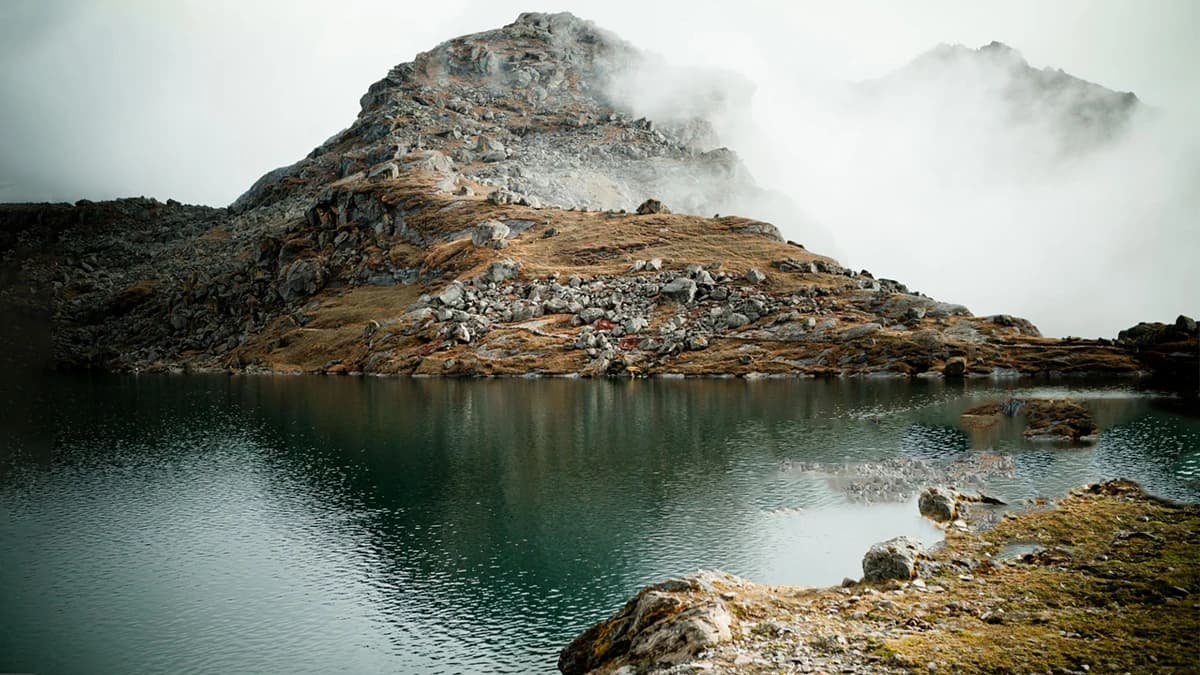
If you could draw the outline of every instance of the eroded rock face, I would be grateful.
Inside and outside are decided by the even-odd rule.
[[[913,579],[917,573],[917,561],[924,553],[924,546],[918,541],[908,536],[901,536],[873,545],[863,558],[862,565],[865,581],[908,580]]]
[[[702,651],[731,640],[735,619],[717,593],[718,587],[736,586],[744,582],[723,573],[701,572],[682,579],[666,581],[643,589],[612,617],[589,628],[560,652],[557,668],[566,675],[580,675],[599,669],[614,670],[624,665],[643,670],[682,664]]]

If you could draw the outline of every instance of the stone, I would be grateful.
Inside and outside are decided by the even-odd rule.
[[[446,306],[451,307],[462,307],[465,291],[463,284],[458,281],[454,281],[436,296],[437,301]]]
[[[649,271],[658,271],[662,269],[663,261],[659,258],[653,258],[645,263],[645,269]]]
[[[701,573],[684,579],[670,580],[644,588],[611,617],[593,626],[577,637],[560,652],[557,665],[563,675],[579,675],[595,671],[608,671],[616,660],[623,659],[651,668],[682,664],[702,652],[732,640],[733,617],[722,598],[717,594],[712,581],[701,577]],[[725,585],[738,583],[735,577],[713,577]],[[687,593],[703,593],[701,599],[693,599]],[[642,667],[632,671],[642,673]]]
[[[765,281],[767,277],[763,272],[755,268],[752,268],[745,273],[745,279],[752,284],[759,284]]]
[[[495,220],[488,220],[474,226],[471,231],[471,237],[473,245],[480,247],[486,247],[497,248],[499,243],[506,239],[510,233],[510,228],[503,223]]]
[[[958,509],[958,494],[952,490],[942,489],[931,487],[921,493],[918,502],[919,512],[924,516],[938,522],[949,522],[957,519]]]
[[[606,313],[604,309],[593,307],[588,307],[577,314],[579,320],[581,324],[590,324],[605,317]]]
[[[850,327],[842,331],[838,334],[839,339],[847,341],[857,339],[871,335],[880,331],[883,328],[877,323],[868,323],[862,325]]]
[[[283,275],[283,279],[278,288],[279,295],[287,302],[300,298],[314,295],[321,287],[324,280],[323,270],[319,261],[315,259],[308,258],[293,261],[287,268]]]
[[[661,293],[671,299],[684,304],[692,302],[695,296],[697,290],[697,286],[696,282],[685,277],[679,277],[666,284],[661,288]]]
[[[921,543],[911,537],[901,536],[873,545],[863,558],[862,565],[865,581],[876,581],[895,580],[908,581],[916,576],[916,562],[924,554],[924,548]]]
[[[624,324],[624,329],[625,333],[630,334],[638,333],[647,328],[649,323],[647,319],[639,316],[640,317],[630,317]]]
[[[671,214],[670,209],[659,200],[651,198],[639,205],[636,211],[637,215],[660,214]]]
[[[368,174],[368,180],[374,181],[396,179],[400,177],[400,168],[398,164],[394,162],[384,162],[371,168]]]
[[[750,323],[749,319],[746,315],[735,312],[729,314],[726,318],[726,324],[728,328],[735,329],[744,326]]]
[[[510,258],[504,258],[490,264],[487,269],[477,278],[483,282],[498,283],[514,277],[518,275],[520,271],[520,263]]]
[[[960,378],[964,376],[967,364],[965,357],[958,356],[947,359],[943,370],[943,375],[947,378]]]

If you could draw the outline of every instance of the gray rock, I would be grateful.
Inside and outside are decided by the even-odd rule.
[[[669,298],[681,303],[689,303],[693,301],[697,290],[697,286],[696,282],[685,277],[678,277],[662,287],[661,293]]]
[[[671,213],[670,209],[659,200],[651,198],[646,200],[637,208],[636,212],[638,215],[659,214],[667,214]]]
[[[384,162],[371,168],[368,174],[368,179],[372,181],[395,179],[399,178],[400,174],[400,166],[395,162]]]
[[[638,316],[629,318],[624,324],[624,331],[628,334],[636,334],[648,327],[648,321],[646,318]]]
[[[754,234],[768,237],[773,240],[781,242],[785,240],[777,227],[769,223],[760,222],[756,222],[748,225],[737,230],[739,233]]]
[[[463,284],[458,281],[454,281],[436,296],[437,301],[446,306],[451,307],[461,307],[463,303],[465,291]]]
[[[883,328],[878,323],[869,323],[863,325],[855,326],[845,329],[838,334],[839,339],[848,341],[868,336],[878,332]]]
[[[283,300],[289,302],[296,299],[313,295],[322,287],[324,279],[323,269],[318,259],[305,259],[295,260],[288,266],[278,287],[278,291]]]
[[[659,258],[653,258],[645,263],[645,269],[651,271],[658,271],[662,269],[663,261]]]
[[[735,312],[729,314],[726,318],[726,324],[729,328],[734,329],[744,326],[750,323],[748,317],[740,313]]]
[[[557,666],[564,675],[578,675],[603,669],[619,658],[642,664],[650,669],[682,664],[704,651],[731,640],[733,618],[713,583],[736,587],[742,582],[733,576],[701,573],[681,580],[670,580],[643,589],[621,609],[608,619],[588,629],[560,652]],[[689,597],[686,593],[703,594],[701,598]]]
[[[606,313],[604,309],[596,307],[588,307],[579,312],[577,316],[581,324],[590,324],[605,317]]]
[[[488,220],[474,226],[471,231],[471,237],[473,245],[480,247],[489,247],[496,248],[499,243],[509,236],[510,232],[510,228],[503,223],[493,220]]]
[[[927,315],[936,318],[945,318],[951,316],[970,316],[969,310],[964,306],[956,304],[941,302],[936,302],[934,306],[927,311]]]
[[[765,274],[756,268],[752,268],[746,272],[744,278],[752,284],[758,284],[764,282],[767,278]]]
[[[920,494],[918,504],[919,512],[926,517],[939,522],[949,522],[954,520],[958,514],[957,501],[958,495],[954,490],[940,489],[936,487],[930,487]]]
[[[916,540],[905,536],[901,536],[873,545],[863,558],[862,565],[865,581],[901,580],[905,581],[913,579],[916,575],[916,562],[924,554],[924,547]]]
[[[511,278],[516,277],[520,271],[520,263],[510,258],[504,258],[490,264],[486,270],[478,277],[482,282],[499,283]]]

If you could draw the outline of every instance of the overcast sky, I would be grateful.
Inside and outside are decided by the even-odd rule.
[[[265,171],[295,161],[355,119],[360,95],[393,66],[451,37],[509,24],[520,11],[572,11],[673,62],[721,67],[747,76],[762,92],[789,91],[775,100],[787,101],[810,85],[883,76],[939,43],[960,43],[975,47],[997,39],[1018,49],[1034,67],[1053,66],[1118,91],[1133,91],[1146,103],[1200,119],[1200,2],[1181,0],[1086,2],[1076,0],[973,2],[920,0],[865,2],[727,2],[565,1],[554,4],[503,1],[443,0],[432,2],[177,0],[1,0],[0,17],[0,201],[102,199],[135,194],[217,205],[228,204]],[[1193,283],[1195,275],[1163,278],[1164,287]],[[1117,242],[1130,233],[1125,230],[1089,234]],[[839,245],[853,257],[856,245],[852,236]],[[761,118],[775,124],[787,115],[778,110]],[[858,263],[888,262],[860,255]],[[771,127],[767,134],[786,134],[788,129]]]

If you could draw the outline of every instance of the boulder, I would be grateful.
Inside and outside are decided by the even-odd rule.
[[[948,358],[943,369],[943,376],[947,378],[959,378],[963,377],[966,371],[966,359],[961,356]]]
[[[838,336],[841,340],[847,341],[857,339],[871,335],[883,329],[878,323],[868,323],[862,325],[850,327],[840,332]]]
[[[498,248],[501,243],[510,235],[510,228],[503,223],[495,220],[488,220],[474,226],[471,231],[471,237],[473,245],[480,247]]]
[[[662,287],[661,293],[671,299],[681,303],[689,303],[693,301],[697,290],[697,283],[691,279],[684,277],[678,277]]]
[[[504,258],[490,264],[487,268],[477,279],[485,283],[499,283],[518,275],[520,271],[520,263],[509,258]]]
[[[921,514],[926,517],[939,522],[949,522],[954,520],[958,513],[958,494],[953,490],[930,487],[921,493],[918,502],[918,507]]]
[[[728,328],[733,329],[739,328],[750,323],[749,318],[744,314],[733,312],[726,317],[726,324]]]
[[[767,277],[763,272],[755,268],[752,268],[745,273],[745,279],[752,284],[759,284],[765,281]]]
[[[754,222],[736,230],[740,233],[753,234],[767,237],[773,240],[783,242],[784,238],[777,227],[769,223],[759,222]]]
[[[590,324],[605,317],[605,310],[597,307],[588,307],[579,312],[577,316],[581,324]]]
[[[684,579],[669,580],[644,588],[611,617],[593,626],[577,637],[560,652],[557,665],[563,675],[579,675],[601,670],[608,672],[625,665],[635,672],[682,664],[701,652],[731,640],[734,619],[720,594],[723,587],[736,587],[742,582],[734,577],[700,573]]]
[[[465,292],[463,284],[458,281],[454,281],[435,297],[442,304],[449,307],[458,307],[462,306],[464,300]]]
[[[916,576],[916,562],[924,553],[924,548],[921,543],[907,536],[901,536],[873,545],[863,558],[862,565],[865,581],[910,580]]]
[[[286,269],[283,274],[283,278],[278,287],[279,294],[285,302],[289,302],[296,299],[313,295],[320,289],[324,281],[324,271],[318,259],[307,258],[293,261]]]
[[[659,214],[671,214],[670,209],[659,200],[651,198],[646,200],[637,208],[636,212],[638,215]]]

